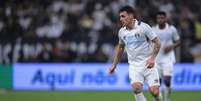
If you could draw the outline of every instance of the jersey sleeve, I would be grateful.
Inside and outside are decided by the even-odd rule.
[[[145,24],[144,27],[144,31],[146,36],[151,40],[152,40],[158,36],[156,34],[151,27],[147,24]]]
[[[180,36],[179,36],[178,32],[175,27],[172,26],[173,34],[172,32],[173,36],[172,34],[173,37],[172,37],[174,41],[180,40]]]
[[[118,32],[119,44],[124,45],[125,44],[122,38],[121,37],[121,30]]]

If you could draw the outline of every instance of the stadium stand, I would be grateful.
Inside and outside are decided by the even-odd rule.
[[[110,62],[112,58],[115,45],[118,41],[117,33],[120,26],[118,22],[118,12],[119,8],[125,5],[130,5],[134,7],[139,14],[137,17],[141,20],[153,25],[155,24],[154,18],[157,11],[162,10],[168,14],[168,19],[170,23],[176,26],[180,34],[182,41],[181,47],[177,51],[177,60],[180,62],[201,63],[201,9],[199,0],[128,0],[1,0],[0,3],[0,64],[7,64],[19,62]],[[127,61],[125,55],[122,60],[123,62]]]

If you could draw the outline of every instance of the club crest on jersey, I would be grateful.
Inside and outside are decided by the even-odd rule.
[[[135,35],[135,38],[139,38],[140,36],[139,32],[138,34],[137,32]]]

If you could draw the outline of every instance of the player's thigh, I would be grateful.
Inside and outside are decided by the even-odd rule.
[[[171,85],[171,76],[165,76],[163,77],[164,81],[164,84],[168,87],[172,86]]]
[[[135,83],[139,83],[143,84],[144,80],[143,71],[142,69],[137,69],[129,68],[129,77],[131,85],[133,85]]]
[[[158,71],[157,68],[153,67],[155,68],[147,69],[146,68],[145,75],[145,80],[147,83],[149,87],[156,86],[160,86],[159,77]]]

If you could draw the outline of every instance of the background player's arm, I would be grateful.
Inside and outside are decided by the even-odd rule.
[[[181,40],[178,40],[173,43],[173,44],[166,47],[165,48],[164,50],[165,54],[169,53],[170,51],[179,46],[181,42],[179,41]]]
[[[124,51],[124,46],[125,48],[124,44],[118,44],[116,47],[114,59],[112,65],[109,69],[109,73],[112,74],[116,68],[117,65],[120,60],[122,55]]]

